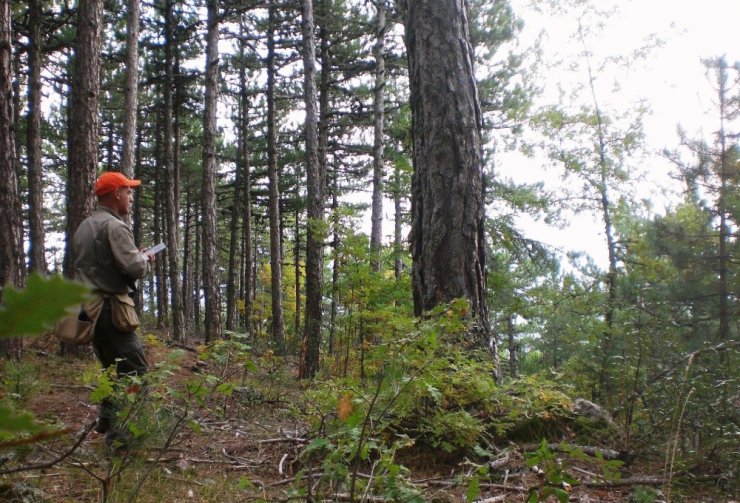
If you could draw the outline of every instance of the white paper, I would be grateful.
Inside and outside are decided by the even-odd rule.
[[[146,249],[146,253],[151,254],[155,254],[165,249],[166,247],[164,243],[160,243],[147,250]]]

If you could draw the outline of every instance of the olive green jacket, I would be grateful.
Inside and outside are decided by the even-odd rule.
[[[113,211],[104,206],[99,206],[94,213],[80,224],[72,239],[72,250],[74,277],[102,294],[126,294],[134,289],[135,281],[149,273],[150,265],[146,256],[139,251],[134,242],[132,230]]]

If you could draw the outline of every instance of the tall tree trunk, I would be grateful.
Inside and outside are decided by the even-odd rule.
[[[269,205],[271,278],[272,320],[271,331],[276,350],[280,354],[284,354],[284,323],[282,287],[282,267],[279,182],[277,161],[276,140],[275,82],[276,78],[275,55],[275,43],[276,6],[274,0],[270,0],[269,5],[268,35],[267,42],[268,51],[267,56],[267,142]]]
[[[141,189],[134,191],[134,202],[132,216],[133,223],[132,228],[135,243],[141,243],[142,212],[141,203]],[[137,130],[136,136],[134,172],[133,174],[135,179],[141,179],[141,154],[142,132]],[[139,309],[143,309],[144,303],[144,294],[143,296],[144,281],[142,280],[139,287],[136,292],[134,298],[136,305]],[[146,278],[147,282],[151,283],[151,275]]]
[[[166,261],[162,260],[158,260],[154,262],[154,278],[156,282],[157,329],[163,330],[169,326],[168,319],[168,304],[167,300],[168,294],[166,280]],[[162,179],[163,174],[158,169],[155,187],[155,193],[153,211],[154,212],[153,225],[154,242],[164,242],[166,238],[165,225],[163,215],[165,211],[163,201],[165,188]],[[155,148],[157,152],[156,157],[159,157],[159,145]],[[161,127],[156,128],[161,131]]]
[[[195,333],[197,337],[201,337],[201,301],[202,279],[201,275],[202,271],[201,265],[202,259],[202,231],[203,227],[200,215],[196,208],[194,217],[195,227],[195,236],[193,276],[191,296],[193,300],[193,317],[195,325]]]
[[[328,141],[330,125],[329,120],[330,78],[331,58],[329,48],[329,35],[324,23],[319,24],[319,57],[321,70],[319,77],[318,103],[319,108],[318,131],[318,159],[322,180],[321,190],[324,194],[323,198],[324,202],[328,191],[327,180],[327,161]],[[336,317],[335,289],[338,279],[333,272],[332,278],[331,309],[328,348],[328,353],[333,355],[334,333],[335,329],[334,324]],[[327,13],[329,0],[319,0],[319,17],[325,20]],[[338,243],[338,234],[335,234],[335,243]],[[336,207],[332,205],[332,213],[334,214]],[[336,260],[333,271],[338,271],[336,264]],[[333,203],[338,202],[333,198]],[[337,255],[333,253],[334,259]]]
[[[121,161],[120,171],[129,178],[133,177],[135,156],[134,152],[136,132],[138,89],[138,49],[139,27],[140,0],[128,0],[127,5],[126,60],[125,64],[124,87],[123,124]]]
[[[13,124],[13,97],[12,82],[13,78],[11,60],[12,56],[11,13],[10,0],[0,0],[0,227],[4,236],[0,240],[0,301],[2,297],[2,289],[7,284],[20,286],[22,279],[22,250],[18,244],[22,231],[20,194],[16,169],[16,148]],[[6,356],[10,355],[12,348],[4,344],[2,349]]]
[[[205,93],[203,151],[203,187],[202,191],[203,207],[203,274],[205,294],[205,341],[208,342],[222,337],[220,286],[218,263],[217,229],[216,214],[216,179],[217,163],[215,145],[217,126],[218,68],[219,59],[218,46],[218,18],[219,4],[218,0],[207,0],[208,16],[206,50]]]
[[[607,297],[604,314],[605,328],[601,343],[601,358],[598,387],[593,394],[595,398],[605,398],[611,395],[611,386],[609,377],[610,363],[612,359],[612,346],[614,334],[614,318],[617,307],[617,290],[616,286],[618,273],[617,266],[616,247],[609,195],[609,163],[607,157],[606,132],[599,102],[597,98],[595,84],[595,76],[592,70],[589,55],[583,33],[579,24],[579,35],[585,54],[588,76],[589,88],[593,102],[597,120],[596,131],[598,142],[598,157],[599,179],[596,184],[605,232],[609,264],[606,277]]]
[[[301,360],[299,371],[299,378],[312,378],[319,369],[319,355],[321,342],[322,318],[322,310],[321,301],[322,297],[324,232],[323,228],[324,206],[324,176],[319,159],[316,75],[314,18],[313,11],[313,0],[302,0],[303,61],[304,67],[304,94],[306,113],[305,125],[306,131],[307,213],[306,272],[306,309]]]
[[[21,99],[21,82],[23,79],[21,72],[22,65],[21,60],[21,44],[15,44],[13,60],[13,70],[14,76],[12,84],[13,93],[12,118],[12,122],[14,131],[15,155],[15,165],[16,179],[18,186],[17,192],[18,196],[15,210],[18,214],[18,220],[20,223],[20,231],[16,237],[16,246],[19,251],[19,257],[20,279],[18,286],[24,286],[27,273],[27,264],[25,256],[25,233],[21,191],[22,180],[26,179],[21,159],[21,153],[23,148],[21,135],[19,133],[19,129],[21,122],[21,112],[22,108]],[[14,28],[11,21],[11,27],[12,33],[15,33],[12,40],[18,40],[21,36]],[[20,349],[21,345],[19,340],[18,348]]]
[[[294,231],[294,248],[293,252],[294,260],[294,275],[295,279],[294,284],[295,307],[294,316],[294,333],[297,339],[301,333],[301,293],[301,234],[300,230],[302,222],[301,219],[301,208],[297,203],[295,212]],[[295,197],[296,201],[300,201],[300,186],[296,183],[295,192]]]
[[[164,48],[165,56],[164,109],[164,135],[165,199],[165,209],[167,229],[167,250],[169,281],[170,286],[169,291],[171,302],[172,332],[172,340],[181,341],[184,336],[182,304],[180,281],[179,255],[179,192],[177,170],[174,157],[173,139],[174,135],[173,106],[173,89],[174,85],[173,72],[173,54],[175,41],[173,35],[173,21],[172,4],[170,0],[165,1],[165,44]]]
[[[384,187],[383,180],[384,130],[383,126],[384,118],[385,59],[384,54],[384,40],[386,28],[386,21],[385,0],[375,0],[376,8],[376,40],[374,48],[374,57],[376,64],[374,98],[374,130],[373,163],[372,204],[371,217],[371,265],[374,271],[380,271],[381,265],[381,256],[383,212],[383,197]]]
[[[728,224],[728,201],[734,199],[730,196],[731,170],[728,155],[726,123],[728,117],[737,116],[737,112],[740,108],[737,97],[729,97],[730,104],[728,104],[729,81],[727,61],[723,58],[719,58],[715,63],[717,72],[720,126],[718,137],[720,156],[718,169],[719,179],[719,192],[717,196],[717,213],[720,219],[719,226],[719,237],[718,250],[719,254],[718,269],[719,316],[718,337],[720,342],[728,342],[730,335],[730,328],[728,264],[730,258],[728,252],[728,245],[730,234]],[[726,357],[723,352],[722,359],[726,362]],[[737,185],[733,189],[737,195]],[[733,145],[731,149],[736,149],[737,145]],[[730,109],[733,104],[736,110]],[[734,169],[738,169],[737,165]]]
[[[403,268],[403,263],[402,259],[403,253],[403,244],[402,227],[403,223],[402,208],[402,202],[401,179],[400,168],[396,165],[394,173],[394,188],[393,192],[394,210],[394,278],[398,280],[401,276]]]
[[[92,213],[95,203],[93,184],[97,174],[99,131],[100,59],[103,17],[103,0],[80,0],[78,4],[77,17],[77,33],[71,94],[69,131],[67,193],[67,216],[65,262],[64,271],[66,276],[70,276],[72,272],[70,250],[71,238],[81,222]]]
[[[183,236],[183,270],[182,274],[183,279],[181,287],[182,289],[184,328],[187,333],[193,328],[192,315],[193,311],[192,278],[192,266],[191,238],[192,232],[191,191],[189,179],[186,174],[184,182],[186,187],[185,204],[185,218]]]
[[[333,171],[332,181],[331,206],[331,213],[333,221],[333,233],[331,246],[332,256],[332,273],[331,296],[330,319],[328,349],[330,355],[334,354],[336,335],[336,320],[338,311],[339,279],[339,248],[340,244],[339,229],[338,200],[338,176],[336,166]]]
[[[42,34],[42,0],[29,0],[29,8],[28,91],[27,132],[28,186],[30,264],[29,270],[46,274],[45,243],[43,193],[43,183],[41,159],[42,155],[41,140],[41,78],[42,58],[41,54]]]
[[[241,288],[243,292],[241,297],[244,301],[244,322],[247,332],[251,333],[252,329],[251,324],[253,304],[252,270],[253,264],[251,249],[252,234],[251,176],[249,162],[249,144],[248,137],[249,115],[249,101],[247,90],[246,74],[244,65],[241,65],[239,74],[240,82],[240,103],[239,154],[244,174],[243,193],[242,238],[243,258],[242,256],[243,270]],[[240,55],[245,54],[243,37],[240,41]],[[244,30],[243,24],[240,29]]]
[[[482,193],[481,121],[469,35],[465,0],[413,0],[408,2],[406,33],[410,79],[414,174],[412,188],[412,228],[413,288],[415,312],[418,316],[439,304],[463,297],[468,299],[478,338],[483,346],[488,348],[499,373],[497,347],[490,328],[486,298],[486,280],[484,264],[484,207]]]
[[[241,208],[242,182],[244,167],[244,159],[241,157],[243,152],[241,148],[242,135],[246,134],[246,131],[239,130],[239,148],[237,152],[237,159],[233,193],[233,200],[230,225],[229,252],[227,271],[226,302],[226,329],[232,331],[236,328],[236,315],[238,283],[237,265],[239,239],[240,235],[239,230],[240,229],[239,220],[242,212]],[[239,72],[243,72],[242,67]],[[239,110],[241,114],[241,106]]]

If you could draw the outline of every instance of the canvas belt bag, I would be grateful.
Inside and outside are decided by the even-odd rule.
[[[127,294],[116,294],[110,296],[112,322],[114,326],[118,331],[125,332],[135,331],[140,325],[140,321],[136,312],[134,300]]]
[[[77,345],[84,345],[91,342],[94,334],[95,325],[101,313],[104,301],[104,297],[100,295],[95,295],[91,300],[81,305],[80,313],[75,314],[71,314],[59,320],[54,327],[54,333],[57,338],[65,342]]]

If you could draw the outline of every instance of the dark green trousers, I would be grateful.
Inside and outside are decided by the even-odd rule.
[[[104,369],[116,365],[116,373],[119,377],[127,375],[142,375],[146,373],[148,367],[142,344],[135,332],[121,332],[112,325],[111,307],[109,299],[105,300],[100,316],[96,324],[93,340],[93,350]],[[101,402],[99,416],[101,420],[113,421],[119,409],[114,400],[106,399]]]

